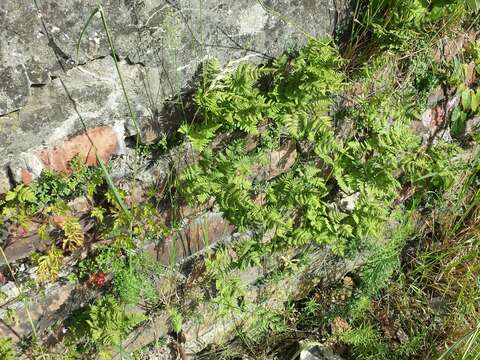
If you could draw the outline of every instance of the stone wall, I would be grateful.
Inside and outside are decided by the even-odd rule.
[[[124,138],[135,134],[99,13],[93,17],[81,40],[77,57],[77,44],[82,30],[96,6],[97,0],[3,0],[0,4],[0,126],[0,193],[6,192],[16,183],[29,182],[38,177],[43,168],[65,170],[66,164],[77,152],[88,158],[89,163],[95,162],[88,134],[104,160],[115,154],[123,154],[125,150]],[[318,37],[334,34],[347,18],[346,0],[234,0],[103,0],[103,9],[113,36],[120,70],[135,113],[141,128],[142,141],[149,142],[177,127],[182,118],[172,112],[172,103],[178,94],[188,92],[195,83],[195,76],[202,62],[209,57],[216,57],[224,64],[243,60],[265,62],[286,50],[301,47],[310,35]]]

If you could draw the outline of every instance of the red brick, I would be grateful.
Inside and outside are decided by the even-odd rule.
[[[221,217],[221,213],[208,213],[191,221],[181,230],[171,236],[167,237],[160,245],[153,244],[145,248],[146,252],[156,256],[157,260],[164,264],[169,264],[171,255],[178,261],[196,253],[205,248],[206,245],[210,245],[217,242],[224,237],[229,235],[234,231],[234,227]]]
[[[21,175],[22,181],[23,183],[28,185],[29,184],[33,181],[33,175],[27,170],[22,168],[21,171]]]
[[[46,149],[40,152],[39,157],[44,164],[46,168],[56,171],[69,173],[71,170],[68,166],[68,162],[72,160],[75,156],[79,155],[86,165],[96,165],[97,161],[92,143],[96,146],[99,157],[105,162],[109,161],[110,156],[116,153],[118,148],[118,139],[116,131],[112,128],[108,127],[100,127],[89,130],[86,134],[78,135],[66,141],[62,144],[51,149]]]

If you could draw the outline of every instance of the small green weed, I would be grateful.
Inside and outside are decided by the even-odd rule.
[[[2,337],[4,338],[0,338],[0,358],[4,360],[13,360],[17,359],[17,357],[13,349],[12,344],[12,339],[7,337]]]
[[[146,319],[145,315],[138,313],[127,313],[124,305],[120,303],[111,295],[107,295],[94,303],[88,306],[78,315],[74,323],[69,328],[67,341],[74,344],[84,340],[96,351],[100,351],[107,352],[113,346],[121,346],[122,342],[127,334],[137,325]]]
[[[183,317],[181,313],[175,308],[172,307],[168,309],[168,312],[170,316],[170,320],[171,324],[173,330],[177,335],[181,333],[182,329],[183,321]]]

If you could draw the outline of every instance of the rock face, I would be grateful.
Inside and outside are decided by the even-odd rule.
[[[7,191],[16,182],[34,180],[44,167],[63,168],[65,163],[50,163],[44,154],[56,154],[56,159],[66,159],[71,156],[71,146],[66,146],[66,154],[58,153],[65,149],[63,142],[90,129],[98,134],[97,145],[106,141],[111,145],[97,150],[102,158],[122,151],[124,136],[131,136],[134,132],[99,12],[93,16],[82,37],[77,58],[77,44],[82,30],[97,4],[97,0],[73,0],[68,2],[57,0],[3,0],[0,5],[0,139],[0,193]],[[317,37],[331,35],[343,23],[347,13],[347,0],[268,0],[211,0],[103,0],[103,10],[114,40],[120,70],[145,143],[178,126],[179,119],[171,116],[171,101],[166,101],[191,88],[202,62],[209,57],[216,57],[224,64],[233,60],[266,61],[286,50],[302,46],[310,35]],[[112,131],[100,130],[110,126]]]

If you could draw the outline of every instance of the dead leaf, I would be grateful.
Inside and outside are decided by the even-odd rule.
[[[351,329],[351,327],[346,320],[339,316],[338,316],[332,321],[331,325],[331,329],[333,334],[341,334]]]

